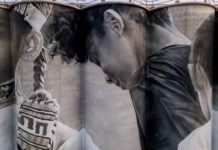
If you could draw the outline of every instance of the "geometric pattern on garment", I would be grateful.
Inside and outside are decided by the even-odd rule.
[[[57,120],[59,112],[59,107],[55,99],[52,99],[50,95],[47,91],[43,90],[37,90],[36,92],[32,93],[29,99],[24,101],[21,105],[18,116],[18,126],[17,141],[21,148],[27,150],[53,150],[55,145],[55,131],[57,124]]]

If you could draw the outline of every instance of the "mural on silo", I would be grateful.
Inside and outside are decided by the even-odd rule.
[[[95,5],[81,9],[73,6],[42,2],[27,2],[14,5],[10,11],[11,51],[11,69],[15,79],[16,111],[14,118],[16,123],[15,148],[23,150],[41,149],[62,150],[152,150],[191,150],[195,149],[208,150],[214,147],[215,136],[211,136],[211,125],[215,123],[212,113],[214,114],[212,98],[213,98],[212,89],[214,84],[213,71],[214,32],[216,32],[214,26],[215,9],[208,5],[197,4],[177,5],[150,10],[138,5],[111,3],[100,5]],[[217,129],[213,127],[213,135]]]
[[[15,98],[14,95],[14,84],[11,59],[10,37],[10,13],[9,9],[0,6],[0,58],[0,74],[1,72],[0,79],[0,112],[1,116],[0,123],[0,144],[3,149],[13,149],[14,142],[13,140],[14,136],[14,132],[13,127],[14,129],[14,124],[13,115]]]

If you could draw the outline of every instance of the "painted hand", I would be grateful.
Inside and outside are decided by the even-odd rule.
[[[20,110],[18,116],[18,126],[17,141],[21,148],[27,150],[37,149],[44,150],[44,149],[49,150],[53,150],[55,145],[55,140],[56,142],[55,135],[57,123],[57,120],[59,112],[59,107],[55,99],[52,99],[50,94],[47,91],[43,90],[38,90],[31,94],[30,98],[28,100],[24,101],[20,108]]]

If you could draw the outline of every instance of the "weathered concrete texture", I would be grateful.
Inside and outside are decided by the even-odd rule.
[[[74,129],[78,130],[84,127],[96,145],[103,150],[139,150],[140,148],[138,132],[135,114],[129,92],[122,90],[114,85],[109,85],[105,82],[103,73],[95,64],[88,63],[83,66],[74,62],[70,63],[71,64],[62,63],[60,57],[55,57],[53,61],[49,60],[45,80],[45,87],[59,103],[60,107],[60,115],[59,120],[66,125]],[[173,7],[169,8],[171,12],[175,24],[181,32],[185,34],[190,39],[192,39],[195,31],[201,21],[214,11],[211,7],[203,6],[182,6],[178,7]],[[33,64],[22,61],[19,67],[19,72],[21,79],[22,87],[25,95],[29,95],[33,90],[33,72],[32,70]]]
[[[47,58],[48,62],[47,71],[46,69],[45,77],[45,81],[44,85],[46,90],[51,93],[53,98],[56,99],[60,106],[60,113],[59,120],[70,127],[78,130],[81,128],[80,123],[81,118],[80,105],[79,94],[80,96],[80,82],[79,65],[75,65],[75,63],[71,63],[69,64],[63,63],[60,57],[55,57],[53,61],[51,59]],[[18,67],[19,67],[19,73],[24,94],[28,97],[33,90],[33,63],[29,63],[21,60],[21,62]]]
[[[124,149],[129,150],[139,149],[139,141],[138,132],[135,115],[131,99],[128,91],[122,90],[114,85],[109,85],[105,82],[103,73],[100,68],[88,62],[83,68],[82,76],[80,73],[80,65],[73,62],[69,64],[63,63],[59,57],[55,57],[53,61],[48,61],[48,66],[45,79],[45,87],[59,103],[60,107],[60,115],[59,120],[66,125],[74,129],[79,130],[83,126],[90,135],[94,142],[100,149],[109,150],[113,149],[116,150]],[[22,61],[19,67],[19,71],[23,92],[27,97],[33,90],[33,72],[32,70],[33,64]],[[82,89],[81,91],[81,85],[83,82]]]
[[[10,39],[10,11],[2,8],[0,8],[0,85],[3,83],[13,79],[13,76],[11,63],[12,59],[11,58]],[[1,103],[0,110],[0,137],[0,149],[14,149],[14,126],[15,128],[13,114],[14,107],[15,106],[11,105],[5,107],[4,103]],[[2,99],[4,97],[0,97],[0,98],[3,102],[4,99]],[[10,102],[10,99],[7,99],[8,102]]]
[[[94,142],[100,149],[105,150],[140,150],[138,131],[137,127],[135,114],[130,96],[128,90],[122,90],[114,84],[108,85],[105,80],[104,75],[99,67],[98,69],[94,64],[88,63],[85,67],[85,108],[85,121],[86,129],[92,138]]]
[[[10,17],[9,13],[10,13],[8,10],[4,9],[1,8],[0,11],[0,74],[1,72],[0,79],[0,85],[3,82],[5,82],[12,79],[13,77],[12,69],[11,64],[11,58],[10,41]]]
[[[169,7],[169,11],[171,12],[172,18],[176,27],[187,37],[191,40],[192,40],[195,32],[201,22],[205,19],[211,14],[214,14],[214,8],[208,6],[198,5],[191,5],[187,6],[181,6]]]
[[[15,109],[14,105],[11,105],[0,109],[0,113],[1,117],[0,122],[0,143],[1,145],[0,149],[3,150],[7,150],[11,149],[9,150],[15,149],[14,140],[15,139],[13,139],[15,135],[14,130],[14,125],[13,110]]]

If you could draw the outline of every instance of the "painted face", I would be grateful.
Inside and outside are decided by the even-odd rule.
[[[139,61],[137,55],[136,48],[137,50],[135,35],[130,33],[135,33],[137,34],[136,30],[138,30],[138,28],[134,31],[133,32],[130,28],[130,32],[126,34],[124,33],[121,35],[119,34],[115,31],[106,23],[104,23],[103,27],[105,32],[103,36],[99,36],[99,32],[94,29],[91,31],[88,37],[87,44],[88,50],[90,53],[90,61],[93,62],[102,68],[103,72],[106,74],[106,78],[105,78],[108,83],[113,83],[122,88],[123,89],[128,89],[129,87],[130,80],[132,76],[139,67]]]

